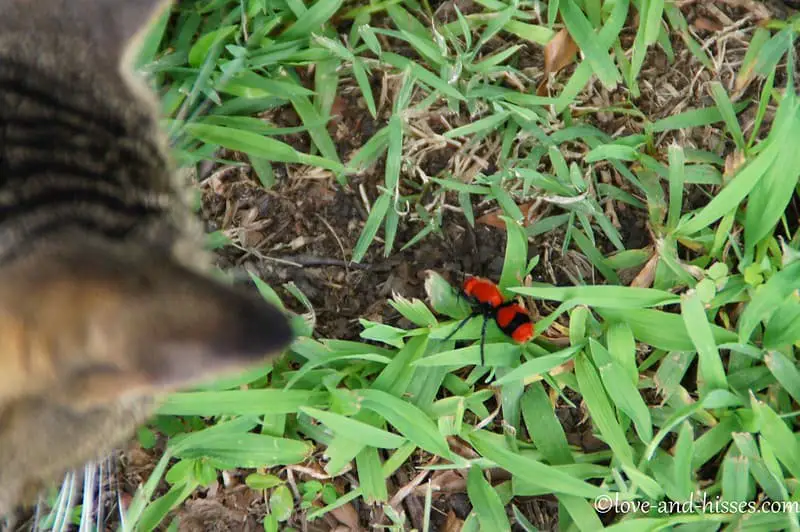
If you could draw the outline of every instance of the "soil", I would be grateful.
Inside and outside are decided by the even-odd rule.
[[[211,229],[227,230],[237,244],[219,251],[221,267],[252,271],[279,291],[285,302],[295,311],[305,311],[282,286],[291,282],[310,300],[316,313],[315,337],[357,340],[360,330],[359,317],[400,327],[409,326],[387,303],[393,292],[422,299],[425,270],[434,270],[457,282],[465,272],[497,279],[502,267],[506,232],[486,223],[471,227],[457,207],[456,196],[448,197],[449,207],[443,210],[441,228],[406,250],[398,250],[425,227],[413,209],[400,217],[395,246],[387,259],[383,252],[382,230],[359,265],[349,261],[384,176],[383,160],[342,187],[329,174],[291,165],[274,165],[277,186],[265,191],[242,155],[223,152],[223,157],[241,161],[244,166],[205,165],[197,170],[204,196],[202,214]],[[660,47],[649,53],[639,81],[641,96],[633,103],[652,121],[689,109],[711,105],[706,83],[717,79],[730,88],[756,19],[748,1],[707,2],[679,2],[693,30],[720,66],[719,76],[699,66],[677,35],[670,36],[676,60],[671,63]],[[495,172],[496,147],[478,147],[471,162],[465,165],[462,151],[447,144],[437,147],[429,143],[423,155],[414,155],[414,142],[424,143],[423,131],[443,132],[445,120],[453,128],[473,120],[468,114],[454,115],[444,107],[432,107],[427,115],[410,119],[406,141],[402,193],[411,195],[420,189],[420,175],[435,176],[451,171],[469,181],[470,174]],[[243,488],[242,477],[233,474],[191,500],[181,511],[185,530],[259,530],[256,515],[263,515],[263,502]],[[371,118],[353,82],[345,81],[334,108],[337,115],[329,127],[343,162],[388,121],[391,105],[384,105],[377,119]],[[541,255],[533,279],[569,285],[572,279],[601,279],[576,252],[561,253],[564,235],[555,230],[530,240],[530,256]],[[455,525],[471,512],[463,477],[438,478],[447,488],[433,498],[432,530],[458,530]],[[308,523],[301,511],[291,523],[304,530],[366,530],[371,523],[389,523],[381,513],[358,500],[338,512]],[[627,250],[653,245],[646,212],[613,201],[603,207],[613,213]],[[654,156],[666,161],[666,148],[673,142],[726,155],[732,151],[716,129],[706,128],[660,135]],[[601,447],[583,413],[560,400],[556,411],[571,444],[588,450]],[[551,497],[535,497],[512,501],[527,519],[541,530],[557,530],[557,505]],[[595,127],[618,137],[642,132],[643,122],[632,115],[595,113],[585,115]],[[134,486],[147,475],[157,453],[136,448],[128,454],[124,485]],[[630,96],[621,88],[609,93],[597,82],[583,94],[584,107],[606,107],[614,102],[625,106]],[[541,77],[541,48],[527,43],[516,65],[538,82]],[[414,526],[420,528],[425,493],[414,489],[401,506]],[[429,457],[420,456],[391,479],[390,494],[412,481]],[[268,118],[281,127],[300,123],[292,109],[284,108]],[[398,89],[395,80],[375,76],[373,90],[377,96],[384,87],[390,95]],[[282,139],[308,152],[309,137],[300,134]],[[452,1],[433,6],[444,21],[452,17]],[[639,195],[608,168],[598,168],[631,194]],[[475,218],[494,212],[496,205],[475,203]],[[707,195],[692,190],[685,200],[691,205],[707,201]],[[630,20],[622,38],[630,45],[636,32]],[[534,219],[548,214],[549,206],[537,206],[531,214]],[[346,475],[337,480],[344,491],[356,481]],[[611,244],[601,239],[597,245],[605,254],[614,250]],[[578,160],[588,148],[576,145],[571,159]],[[556,84],[567,81],[571,68],[556,76]],[[469,12],[470,1],[457,2],[462,12]],[[707,30],[714,22],[720,27],[717,31]],[[580,406],[579,395],[569,398]],[[734,24],[741,32],[727,32]],[[420,194],[420,205],[430,199]]]

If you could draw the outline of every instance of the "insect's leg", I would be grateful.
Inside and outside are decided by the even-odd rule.
[[[480,314],[478,312],[474,312],[468,316],[460,322],[458,326],[452,331],[443,339],[440,341],[444,342],[448,340],[456,334],[460,330],[465,326],[468,321]]]
[[[488,316],[484,313],[481,332],[480,349],[480,360],[481,366],[485,366],[485,339],[487,327],[489,321]]]

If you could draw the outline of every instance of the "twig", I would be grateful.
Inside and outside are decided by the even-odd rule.
[[[347,261],[347,255],[345,249],[341,240],[336,232],[326,219],[319,214],[315,213],[316,217],[320,219],[334,237],[341,251],[343,260]],[[346,270],[346,275],[349,275],[349,267],[347,262],[345,262],[344,266]]]
[[[324,257],[318,257],[310,255],[296,255],[294,256],[275,257],[263,256],[266,260],[273,260],[299,267],[308,267],[333,266],[363,270],[373,269],[373,265],[356,263],[342,260]]]

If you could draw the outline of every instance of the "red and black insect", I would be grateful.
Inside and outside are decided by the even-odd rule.
[[[453,336],[471,319],[478,316],[483,316],[483,322],[481,331],[480,358],[481,365],[485,365],[485,357],[484,350],[486,329],[489,319],[494,319],[501,331],[518,343],[525,343],[533,337],[533,324],[526,310],[514,300],[506,301],[496,284],[487,279],[478,277],[467,277],[462,286],[463,292],[474,308],[473,312],[463,320],[459,324],[443,341],[447,340]]]

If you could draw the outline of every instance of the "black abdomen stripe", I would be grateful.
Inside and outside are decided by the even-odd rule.
[[[521,313],[516,313],[510,323],[509,323],[504,327],[498,325],[502,332],[508,336],[512,336],[513,332],[520,326],[531,322],[530,318],[527,314]]]

